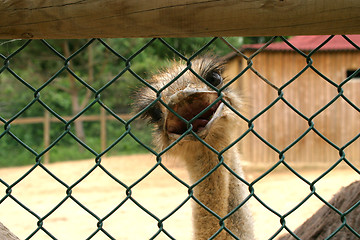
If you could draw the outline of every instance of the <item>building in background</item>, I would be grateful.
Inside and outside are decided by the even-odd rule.
[[[252,119],[255,131],[264,139],[262,140],[253,133],[249,133],[242,142],[243,153],[250,162],[275,163],[279,160],[279,152],[283,152],[287,162],[298,163],[309,162],[316,163],[323,162],[331,164],[340,159],[340,153],[344,152],[347,160],[356,165],[360,166],[360,74],[355,72],[360,68],[360,35],[349,35],[348,38],[358,46],[354,46],[341,36],[335,36],[315,52],[310,52],[327,40],[329,36],[299,36],[293,37],[288,40],[290,44],[283,42],[275,42],[269,45],[252,59],[253,68],[269,81],[280,89],[282,93],[272,87],[250,70],[246,71],[235,83],[243,94],[247,105],[244,115],[247,119]],[[228,55],[228,62],[226,73],[229,77],[234,77],[248,66],[246,59],[236,54]],[[243,46],[240,50],[248,57],[255,53],[264,44],[252,44]],[[269,142],[276,150],[268,146],[263,140]],[[275,104],[269,109],[262,113],[270,104]],[[307,132],[313,123],[314,130]],[[354,76],[350,80],[346,81],[350,76]],[[291,45],[298,49],[292,49]]]

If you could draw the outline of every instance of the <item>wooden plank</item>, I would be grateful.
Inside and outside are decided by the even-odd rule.
[[[17,38],[48,38],[57,39],[61,38],[124,37],[168,37],[211,36],[240,36],[291,35],[324,34],[353,34],[360,33],[360,1],[356,0],[341,1],[337,0],[236,0],[170,0],[166,1],[152,0],[140,0],[136,1],[120,0],[59,0],[55,1],[45,0],[24,1],[16,0],[9,1],[3,0],[0,3],[1,20],[0,25],[0,38],[4,39]]]
[[[12,124],[10,125],[21,124],[33,124],[44,123],[45,119],[44,117],[28,117],[26,118],[19,118],[10,123]],[[96,115],[90,115],[86,116],[81,116],[77,119],[84,121],[100,121],[101,117],[102,116]],[[130,114],[118,114],[117,116],[125,120],[127,120],[131,118],[133,116]],[[74,116],[64,116],[63,119],[67,121],[69,121],[74,118],[72,117]],[[107,117],[106,115],[106,120],[118,120],[113,117],[114,116],[108,115]],[[53,117],[51,117],[50,120],[50,122],[60,122],[57,118]]]
[[[101,147],[101,151],[105,151],[106,150],[107,142],[106,144],[107,135],[106,124],[107,126],[106,117],[106,111],[102,106],[100,109],[100,131]]]
[[[20,124],[34,124],[43,123],[45,119],[44,117],[28,117],[26,118],[21,118],[15,119],[12,123],[11,121],[11,125]]]
[[[44,127],[43,125],[44,130],[43,134],[44,144],[44,149],[49,147],[50,143],[50,127],[51,123],[50,114],[46,109],[44,112]],[[44,156],[44,163],[47,164],[50,162],[50,156],[48,151]]]

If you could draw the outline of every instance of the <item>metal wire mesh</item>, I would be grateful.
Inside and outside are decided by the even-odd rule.
[[[0,119],[3,129],[0,133],[0,140],[6,136],[10,137],[34,157],[34,164],[14,182],[7,182],[0,177],[0,182],[6,189],[0,200],[0,204],[10,199],[33,216],[37,223],[33,231],[26,239],[32,239],[37,233],[43,231],[50,239],[58,239],[46,228],[46,220],[67,201],[72,201],[96,220],[96,228],[93,232],[89,232],[87,239],[92,239],[98,232],[102,232],[109,239],[116,239],[106,229],[104,225],[110,217],[126,203],[130,201],[156,221],[154,234],[149,239],[155,239],[162,233],[170,239],[174,239],[171,232],[166,230],[163,224],[188,202],[192,199],[216,216],[221,223],[246,202],[250,199],[255,199],[263,206],[279,218],[281,225],[277,231],[268,238],[273,239],[284,229],[293,234],[293,229],[289,229],[286,224],[286,218],[302,206],[311,197],[315,196],[330,208],[337,212],[342,220],[342,224],[328,236],[330,238],[343,228],[347,228],[356,236],[360,238],[360,233],[347,223],[346,217],[350,212],[359,207],[360,201],[346,212],[341,212],[325,200],[316,190],[316,184],[340,164],[346,163],[356,174],[360,175],[360,170],[353,164],[360,159],[348,159],[346,153],[347,148],[360,138],[359,132],[344,145],[337,145],[319,131],[314,123],[314,119],[340,98],[346,101],[349,107],[360,113],[360,107],[351,101],[342,87],[360,73],[359,68],[339,84],[334,82],[314,67],[312,56],[331,40],[333,35],[307,54],[293,46],[285,37],[274,37],[249,57],[233,46],[223,38],[213,38],[190,57],[186,57],[163,39],[151,39],[129,57],[124,57],[102,39],[92,39],[80,47],[68,57],[64,57],[61,53],[45,40],[40,40],[45,48],[49,49],[58,59],[62,67],[39,87],[31,85],[29,80],[18,75],[12,68],[12,63],[33,40],[28,40],[15,51],[8,54],[0,53],[3,64],[0,69],[0,75],[6,73],[11,75],[15,81],[22,84],[27,90],[32,92],[33,98],[28,104],[15,114],[6,119],[0,115]],[[229,105],[227,106],[234,111],[241,121],[245,121],[249,128],[238,136],[237,140],[226,148],[219,152],[214,149],[200,138],[197,139],[218,155],[219,159],[218,165],[206,175],[195,183],[190,185],[176,175],[163,164],[163,156],[167,151],[181,140],[187,133],[192,132],[191,121],[187,123],[189,128],[180,138],[162,151],[158,152],[152,146],[145,144],[132,132],[132,125],[147,109],[140,111],[127,120],[121,118],[108,106],[103,101],[101,95],[107,91],[123,74],[130,74],[141,83],[157,92],[157,101],[166,106],[161,97],[161,93],[180,77],[183,73],[190,71],[202,81],[208,84],[200,75],[192,69],[192,61],[197,57],[206,52],[215,41],[223,41],[232,51],[246,60],[247,64],[237,75],[220,89],[215,88],[209,85],[219,96],[217,100],[203,111],[204,112],[222,99],[222,91],[239,81],[246,72],[252,71],[275,90],[278,96],[260,112],[249,119]],[[233,175],[237,174],[224,163],[223,154],[250,134],[255,136],[265,144],[272,151],[278,155],[279,160],[253,181],[249,182],[242,179],[249,189],[249,195],[241,204],[226,216],[222,218],[209,209],[194,196],[193,189],[218,168],[224,165]],[[133,195],[133,189],[157,168],[162,168],[173,178],[188,189],[188,196],[176,208],[163,218],[157,216],[141,204]],[[281,214],[271,207],[256,194],[256,184],[280,166],[284,166],[309,187],[310,191],[305,198],[285,214]],[[130,185],[125,183],[105,167],[102,161],[102,157],[126,137],[130,137],[152,154],[156,156],[156,163],[142,176]],[[339,156],[337,161],[313,181],[309,181],[294,169],[291,164],[286,161],[287,152],[302,140],[309,132],[313,132],[338,152]],[[132,64],[136,62],[136,57],[155,43],[161,44],[169,50],[177,57],[187,62],[187,67],[176,77],[159,90],[154,89],[148,82],[132,69]],[[276,86],[258,72],[253,66],[256,56],[260,54],[276,40],[280,40],[284,42],[305,59],[306,65],[298,74],[280,86]],[[256,120],[260,118],[278,102],[282,102],[308,124],[308,128],[296,139],[283,149],[279,149],[266,140],[260,133],[255,130]],[[70,185],[50,170],[42,161],[45,155],[65,137],[70,137],[74,140],[95,159],[94,165],[76,181]],[[39,151],[34,149],[18,137],[14,132],[13,122],[20,118],[27,111],[36,103],[39,104],[54,117],[62,123],[63,130],[49,146]],[[94,106],[101,106],[111,116],[123,125],[125,131],[103,151],[96,151],[77,136],[73,130],[74,122]],[[117,206],[112,206],[112,210],[103,216],[98,215],[79,200],[72,194],[72,190],[92,174],[96,170],[101,170],[122,187],[127,196],[123,199],[119,200]],[[284,93],[285,89],[307,70],[311,70],[336,89],[337,93],[332,99],[315,113],[309,116],[300,111],[288,101]],[[40,215],[18,199],[17,195],[13,193],[19,183],[35,172],[39,168],[64,187],[65,193],[60,201],[45,215]],[[71,66],[76,57],[84,52],[90,45],[95,43],[100,44],[114,55],[124,66],[118,74],[105,84],[96,88],[81,78]],[[91,92],[93,100],[77,114],[68,121],[44,101],[42,93],[51,84],[63,73],[71,74],[84,89]],[[347,37],[342,37],[359,52],[359,47]],[[223,223],[213,237],[214,239],[221,230],[229,231]],[[183,120],[186,121],[173,110],[167,106],[168,110]]]

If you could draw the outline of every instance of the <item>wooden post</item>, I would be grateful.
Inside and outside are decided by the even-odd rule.
[[[136,1],[122,0],[86,0],[82,1],[60,0],[7,1],[1,0],[0,5],[0,39],[29,38],[35,39],[44,38],[95,38],[122,37],[158,37],[249,36],[334,34],[360,34],[360,0],[341,1],[337,0],[230,0],[169,0],[165,1],[153,0],[140,0]]]
[[[106,117],[106,110],[102,107],[100,107],[100,125],[101,145],[101,151],[104,151],[106,148],[106,140],[107,136],[106,131],[106,126],[107,122]]]
[[[43,126],[44,128],[43,133],[44,145],[44,149],[48,147],[49,147],[50,143],[50,125],[51,123],[50,114],[46,109],[44,112],[44,119]],[[44,163],[47,164],[50,162],[50,156],[49,152],[48,152],[44,154]]]

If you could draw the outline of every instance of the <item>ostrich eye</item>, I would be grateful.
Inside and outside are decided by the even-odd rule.
[[[150,122],[155,123],[155,122],[159,122],[161,120],[162,116],[162,112],[160,108],[159,104],[156,104],[152,106],[146,111],[145,115],[147,115],[144,117],[148,117],[150,118]]]
[[[215,72],[211,72],[207,75],[206,80],[207,82],[216,87],[220,85],[222,83],[223,79],[221,75],[219,73]]]

